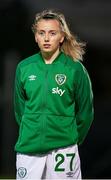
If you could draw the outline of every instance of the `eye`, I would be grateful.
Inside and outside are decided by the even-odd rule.
[[[58,33],[54,32],[50,32],[51,37],[52,36],[54,36]]]
[[[44,35],[44,32],[43,31],[39,31],[38,34],[42,36]]]

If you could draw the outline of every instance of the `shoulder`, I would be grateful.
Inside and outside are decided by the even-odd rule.
[[[37,54],[35,54],[24,59],[18,63],[17,68],[21,68],[33,63],[37,63],[37,59],[38,60],[40,55],[39,54],[38,52]]]
[[[70,56],[63,54],[66,60],[66,63],[67,67],[68,67],[73,70],[75,71],[75,70],[80,72],[83,71],[83,72],[87,70],[86,69],[82,62],[79,60],[75,60],[70,57]]]

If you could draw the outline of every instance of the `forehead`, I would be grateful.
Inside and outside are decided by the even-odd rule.
[[[54,19],[43,19],[39,20],[39,22],[37,24],[37,29],[42,30],[60,30],[60,24],[58,20]]]

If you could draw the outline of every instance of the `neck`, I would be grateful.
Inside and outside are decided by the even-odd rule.
[[[60,52],[58,48],[54,53],[47,53],[41,52],[43,57],[46,64],[50,64],[55,60],[59,53]]]

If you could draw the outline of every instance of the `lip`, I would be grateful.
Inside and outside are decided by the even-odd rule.
[[[51,44],[43,44],[43,46],[47,48],[51,46]]]

